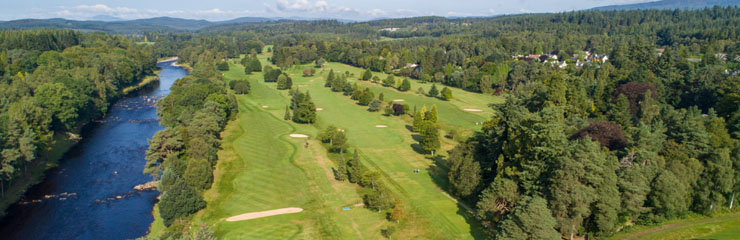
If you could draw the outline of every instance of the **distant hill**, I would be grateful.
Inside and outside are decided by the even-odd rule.
[[[158,18],[139,19],[135,20],[123,21],[119,23],[130,23],[151,26],[162,26],[180,30],[188,30],[193,31],[208,26],[212,25],[215,23],[204,20],[198,20],[177,18],[167,17],[156,17]]]
[[[729,6],[740,6],[740,0],[661,0],[663,1],[658,1],[634,4],[618,5],[613,5],[594,8],[592,10],[600,10],[604,11],[615,10],[627,10],[650,9],[695,9],[710,8],[714,6],[720,6],[724,7]]]
[[[87,20],[94,21],[102,21],[106,22],[119,21],[123,21],[124,19],[112,16],[106,15],[98,15],[94,16]]]

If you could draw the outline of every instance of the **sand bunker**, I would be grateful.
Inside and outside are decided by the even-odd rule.
[[[264,109],[266,109],[270,107],[265,105],[261,107]]]
[[[474,112],[482,112],[482,111],[481,109],[477,109],[467,108],[462,110],[465,110],[463,111]]]
[[[290,134],[289,136],[293,138],[308,138],[308,136],[303,134]]]
[[[304,210],[300,208],[281,208],[283,209],[268,210],[270,211],[255,212],[238,215],[227,218],[226,221],[230,222],[247,220],[265,217],[277,215],[296,213],[302,212]]]
[[[393,102],[402,102],[405,100],[403,99],[397,99],[393,100]]]
[[[380,128],[387,128],[387,126],[385,125],[375,125],[375,127]]]
[[[316,111],[321,111],[325,109],[322,108],[316,108]]]

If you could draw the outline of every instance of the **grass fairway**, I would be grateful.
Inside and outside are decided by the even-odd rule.
[[[618,234],[610,239],[668,239],[708,239],[725,240],[740,239],[740,213],[730,213],[714,217],[704,217],[702,216],[666,222],[658,226],[639,226],[625,233]]]
[[[204,194],[209,206],[194,216],[194,224],[201,222],[211,223],[218,237],[224,239],[313,239],[322,238],[345,239],[381,239],[380,231],[387,223],[383,215],[361,208],[353,208],[349,211],[342,211],[341,208],[362,202],[355,185],[334,181],[331,169],[334,165],[318,142],[311,140],[310,148],[304,148],[305,139],[290,138],[288,134],[297,133],[315,136],[317,131],[312,125],[298,125],[282,120],[285,105],[289,102],[278,91],[251,79],[252,85],[252,94],[238,96],[240,112],[236,120],[229,123],[223,134],[223,150],[219,152],[219,162],[216,168],[214,186]],[[299,207],[305,210],[300,213],[276,216],[237,222],[225,222],[225,218],[244,213],[269,210],[288,207]],[[240,66],[232,65],[232,70],[226,73],[226,79],[240,79],[244,77],[243,70]]]
[[[314,76],[303,77],[300,70],[309,65],[297,66],[288,71],[297,89],[310,91],[314,103],[319,107],[317,124],[303,125],[281,119],[290,98],[287,91],[277,91],[275,83],[264,83],[261,72],[245,76],[242,66],[233,61],[225,75],[226,80],[248,79],[251,84],[251,94],[237,96],[240,111],[237,119],[229,123],[222,135],[222,149],[219,153],[219,161],[215,170],[213,187],[204,193],[208,206],[193,216],[193,224],[209,223],[221,239],[314,239],[319,238],[342,239],[382,239],[381,231],[389,226],[397,226],[393,239],[483,239],[480,226],[465,206],[446,193],[447,183],[445,172],[435,161],[417,152],[419,147],[408,128],[411,119],[407,116],[393,117],[367,111],[367,107],[359,106],[349,98],[324,87],[324,78],[331,68],[338,72],[350,71],[359,77],[361,69],[338,63],[329,63]],[[362,201],[359,187],[353,184],[335,181],[332,170],[337,154],[329,155],[315,138],[320,129],[329,125],[334,125],[346,131],[351,145],[359,149],[362,160],[367,167],[382,174],[389,186],[403,202],[407,218],[399,224],[385,221],[385,214],[354,206]],[[359,82],[360,86],[371,88],[376,94],[383,93],[386,100],[403,99],[405,104],[430,107],[434,104],[438,107],[440,123],[445,130],[463,130],[468,134],[481,128],[474,123],[486,121],[492,113],[487,104],[501,101],[500,98],[453,89],[453,101],[445,101],[416,94],[414,91],[402,92],[369,82]],[[290,207],[304,208],[303,212],[237,222],[225,222],[226,218],[241,214]],[[455,142],[443,138],[443,149],[450,149]],[[308,134],[309,140],[289,137],[294,134]],[[429,89],[432,85],[415,83],[411,87]],[[465,112],[463,108],[478,108],[483,112]],[[265,66],[268,53],[258,55]],[[422,169],[422,173],[414,174],[412,169]],[[342,207],[349,207],[351,211],[342,211]],[[384,79],[385,74],[373,73]],[[380,129],[375,125],[387,125]],[[306,140],[311,144],[304,148]]]
[[[411,225],[419,226],[424,231],[400,236],[442,239],[461,239],[482,237],[479,227],[465,208],[443,190],[447,187],[446,176],[434,162],[414,150],[418,145],[407,128],[410,118],[406,117],[390,117],[377,113],[368,112],[366,107],[356,105],[354,101],[339,93],[332,92],[323,86],[329,66],[340,72],[349,71],[359,77],[360,69],[338,63],[330,63],[315,76],[303,77],[300,70],[306,66],[297,66],[288,71],[294,81],[294,88],[309,90],[317,107],[325,109],[318,112],[318,126],[334,125],[347,131],[350,144],[360,149],[361,157],[365,164],[384,175],[391,188],[404,200],[404,204],[411,209],[415,217]],[[412,92],[401,92],[368,82],[361,82],[362,86],[370,87],[377,94],[380,90],[384,93],[386,101],[398,98],[411,105],[426,105],[430,108],[433,103],[439,108],[440,124],[453,128],[476,130],[480,128],[474,123],[485,121],[492,112],[487,108],[487,103],[501,101],[495,98],[453,89],[454,93],[459,97],[450,102],[418,95]],[[265,86],[274,91],[276,83],[264,83],[260,73],[240,78],[250,78],[255,93]],[[464,112],[462,105],[466,108],[480,108],[485,112]],[[281,91],[282,98],[287,104],[288,96],[287,91]],[[414,83],[413,88],[423,86],[428,89],[431,85]],[[448,149],[453,143],[446,140],[442,142]],[[417,168],[424,170],[419,174],[414,174],[412,170]],[[377,128],[376,125],[386,125],[388,128]],[[266,56],[262,55],[263,64],[266,64]],[[232,65],[235,69],[241,66]]]

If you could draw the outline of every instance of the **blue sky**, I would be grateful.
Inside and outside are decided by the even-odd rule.
[[[28,18],[54,18],[58,17],[70,19],[85,20],[97,15],[106,15],[126,19],[132,19],[167,16],[193,19],[224,20],[245,16],[270,17],[338,18],[360,20],[390,17],[434,16],[484,16],[538,12],[558,12],[585,9],[606,5],[645,2],[650,0],[477,0],[372,0],[368,1],[346,0],[204,0],[197,1],[175,0],[112,0],[108,1],[72,0],[0,0],[0,20],[6,20]]]

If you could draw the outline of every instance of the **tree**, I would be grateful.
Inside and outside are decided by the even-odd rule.
[[[424,106],[419,112],[415,112],[414,117],[412,129],[413,132],[420,132],[424,126],[424,122],[426,111],[426,106]]]
[[[290,120],[291,118],[290,110],[289,106],[286,105],[284,117],[284,120]]]
[[[475,145],[467,142],[458,145],[451,151],[448,160],[450,163],[450,169],[448,172],[448,177],[453,193],[459,197],[466,198],[470,197],[479,192],[478,189],[481,179],[481,172],[480,163],[474,160],[475,149]]]
[[[663,218],[672,218],[682,216],[688,209],[687,196],[688,198],[687,188],[676,178],[672,172],[668,171],[663,171],[652,181],[652,191],[647,198],[649,206],[653,207],[654,214]]]
[[[392,87],[395,83],[395,79],[393,75],[388,75],[387,78],[382,81],[382,86],[387,87]]]
[[[495,234],[495,239],[515,239],[519,240],[532,239],[560,239],[560,235],[555,230],[556,221],[552,216],[550,211],[547,207],[547,201],[539,197],[526,197],[517,203],[517,205],[513,210],[500,224],[499,231]]]
[[[344,158],[344,153],[342,152],[340,152],[340,156],[338,162],[337,161],[336,177],[335,175],[336,180],[341,181],[343,181],[347,179],[347,171],[346,164],[347,164]]]
[[[287,74],[283,74],[279,76],[277,80],[277,89],[280,90],[290,89],[292,86],[292,80]]]
[[[198,190],[204,190],[210,188],[213,178],[212,174],[213,170],[211,164],[208,160],[204,159],[189,159],[187,162],[187,167],[184,175],[184,179],[187,184],[191,189]]]
[[[377,99],[375,99],[369,104],[369,108],[368,110],[372,112],[375,112],[379,111],[382,107],[382,101]]]
[[[436,96],[440,93],[439,92],[437,89],[436,84],[433,84],[429,91],[427,93],[428,96],[433,97],[438,97]]]
[[[359,97],[358,102],[359,105],[366,106],[370,104],[374,98],[374,94],[371,92],[369,88],[366,88]]]
[[[314,75],[316,70],[313,68],[308,67],[304,68],[302,72],[304,77],[312,76]]]
[[[187,186],[181,179],[177,179],[170,189],[161,194],[159,205],[160,214],[164,221],[165,226],[171,225],[175,219],[194,213],[206,206],[206,202],[203,200],[201,195]]]
[[[367,70],[363,72],[362,77],[359,79],[364,80],[366,81],[371,79],[372,78],[372,74],[370,70],[371,69],[367,69]]]
[[[275,82],[277,81],[279,77],[283,75],[282,71],[279,69],[272,69],[270,68],[264,72],[264,81],[267,82]]]
[[[311,123],[315,122],[316,116],[316,108],[314,104],[311,99],[309,92],[302,93],[297,89],[291,100],[292,107],[293,111],[293,116],[292,120],[297,123]]]
[[[438,121],[438,114],[436,105],[432,105],[432,107],[430,111],[425,113],[424,116],[424,121],[426,121],[432,123],[437,123]]]
[[[229,70],[229,66],[228,62],[224,61],[217,63],[217,69],[220,71],[227,71]]]
[[[384,94],[381,92],[378,97],[377,99],[381,101],[384,101]]]
[[[492,80],[490,75],[483,75],[481,78],[479,85],[479,88],[481,92],[485,94],[489,94],[492,93]]]
[[[330,71],[326,79],[325,86],[328,87],[332,87],[333,83],[334,82],[336,77],[335,78],[335,74],[333,70],[334,69],[330,69]]]
[[[237,94],[248,94],[251,88],[250,83],[246,80],[234,80],[229,82],[229,85],[232,90]]]
[[[452,92],[449,88],[445,87],[444,87],[441,92],[442,98],[445,100],[451,100],[453,98],[452,93]]]
[[[421,145],[424,150],[431,152],[432,155],[434,155],[436,150],[440,148],[439,132],[438,127],[434,124],[425,124],[425,128],[421,135]]]
[[[408,79],[404,79],[402,83],[398,89],[403,92],[407,91],[411,89],[411,84],[409,80]]]
[[[400,201],[397,201],[394,205],[393,210],[389,215],[389,220],[397,222],[399,222],[405,218],[405,216],[402,204]]]
[[[363,170],[359,158],[357,149],[355,149],[354,152],[353,157],[350,163],[349,172],[349,178],[350,182],[354,183],[358,183],[359,182],[362,175]]]
[[[323,66],[326,62],[326,60],[324,58],[320,58],[315,61],[315,67],[318,68],[322,68]]]
[[[253,72],[261,72],[263,69],[260,62],[257,58],[250,58],[248,61],[247,67],[246,65],[245,68],[245,74],[250,74]]]

